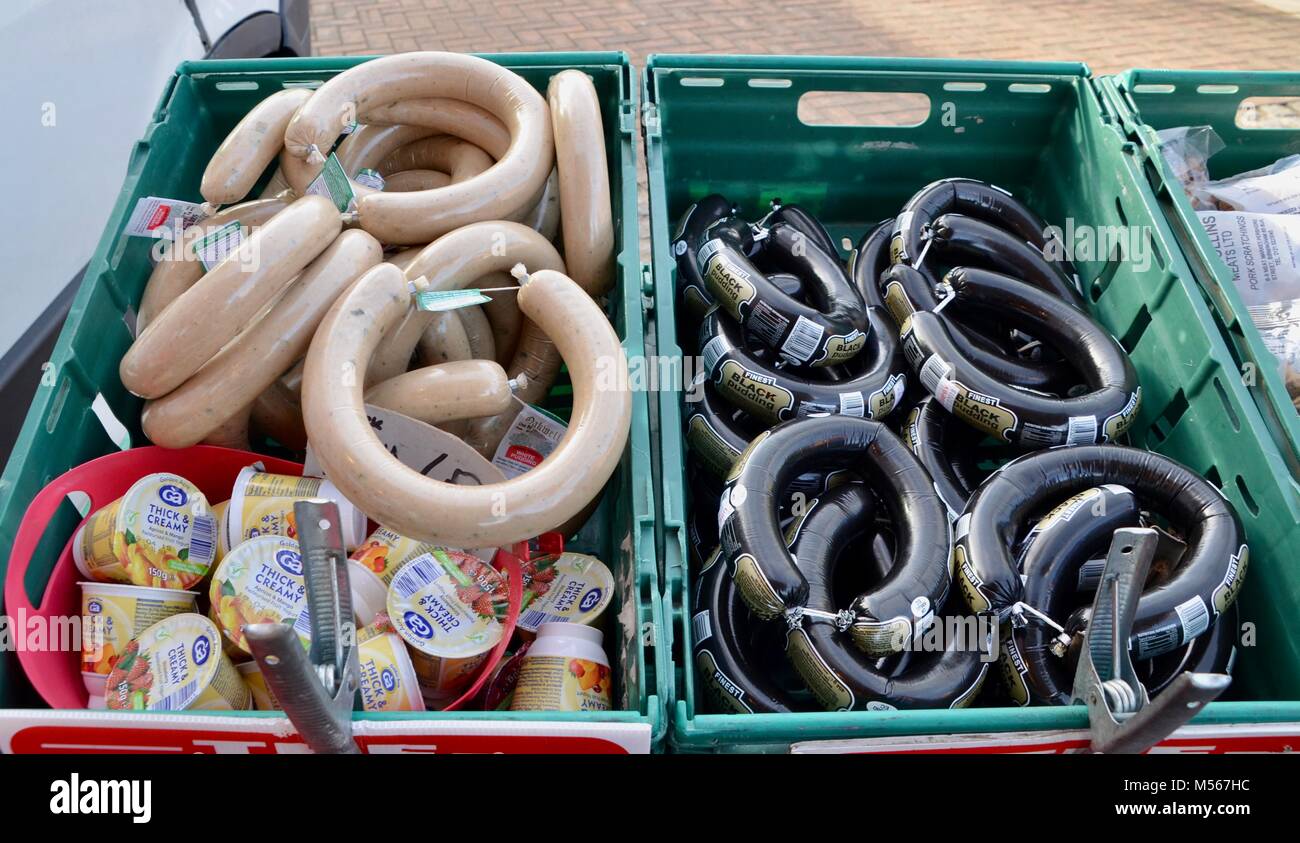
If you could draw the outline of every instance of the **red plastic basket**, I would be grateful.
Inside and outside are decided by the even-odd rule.
[[[28,506],[12,547],[5,582],[5,604],[12,616],[23,612],[29,618],[80,615],[79,573],[72,558],[70,535],[36,606],[31,605],[25,584],[27,572],[33,556],[52,519],[70,492],[82,492],[90,498],[90,513],[123,496],[138,479],[152,473],[168,472],[180,475],[198,487],[212,503],[227,500],[241,468],[258,461],[271,473],[302,475],[302,464],[242,451],[212,446],[199,446],[177,450],[149,446],[109,454],[69,470],[42,489]],[[30,682],[46,703],[55,708],[86,708],[88,696],[80,675],[80,652],[18,650],[19,660]]]

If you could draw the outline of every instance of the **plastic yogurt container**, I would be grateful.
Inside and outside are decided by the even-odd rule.
[[[437,707],[451,701],[470,681],[473,675],[502,637],[503,629],[500,619],[505,617],[508,601],[505,581],[494,568],[473,555],[452,550],[434,549],[418,555],[402,566],[393,578],[387,601],[388,615],[396,632],[409,647],[415,671],[426,703]]]
[[[104,693],[107,708],[117,710],[179,711],[184,710],[243,710],[249,708],[251,701],[249,690],[221,648],[219,632],[207,618],[194,612],[169,617],[149,627],[128,643],[108,677]]]
[[[188,589],[202,581],[208,574],[216,558],[216,523],[203,493],[186,479],[173,474],[159,473],[145,476],[132,485],[124,496],[93,513],[79,529],[72,542],[73,559],[78,570],[87,580],[124,583],[159,588]]]
[[[90,697],[103,699],[106,678],[128,643],[145,629],[170,616],[195,611],[196,592],[97,582],[81,582],[80,587],[82,596],[81,611],[82,633],[82,671],[83,681]]]
[[[259,536],[274,535],[296,539],[297,532],[293,508],[295,501],[309,499],[328,499],[337,503],[340,511],[344,544],[347,549],[357,548],[366,535],[367,520],[365,515],[348,501],[332,483],[320,478],[265,473],[252,466],[243,468],[237,477],[220,526],[220,552],[223,556],[245,541]]]
[[[608,606],[612,598],[614,582],[609,569],[596,557],[579,553],[565,552],[558,555],[541,556],[524,563],[524,589],[521,611],[517,626],[522,633],[533,634],[545,623],[573,623],[592,626]]]
[[[603,635],[599,629],[570,623],[547,623],[542,626],[523,659],[510,707],[511,711],[604,711],[610,709],[612,677],[608,660],[602,646]]]
[[[244,541],[224,557],[213,576],[209,590],[212,615],[228,642],[246,656],[252,655],[242,629],[244,625],[265,622],[291,624],[305,648],[309,646],[311,631],[302,558],[296,539],[279,536],[261,536]]]

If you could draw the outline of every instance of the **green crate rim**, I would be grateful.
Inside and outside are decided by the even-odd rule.
[[[694,685],[687,590],[689,581],[684,482],[684,443],[681,434],[681,410],[677,395],[661,392],[656,407],[659,436],[660,503],[665,616],[671,618],[670,643],[680,644],[681,658],[676,694],[670,707],[674,724],[668,740],[674,751],[699,752],[739,748],[779,750],[797,741],[1001,731],[1013,732],[1088,728],[1086,707],[988,708],[953,710],[735,715],[691,714],[686,697]],[[658,353],[677,351],[671,260],[665,245],[671,240],[666,204],[666,183],[656,94],[657,70],[792,72],[808,71],[943,74],[958,72],[967,77],[985,74],[992,78],[1022,81],[1045,77],[1082,77],[1095,91],[1103,120],[1114,123],[1122,118],[1099,91],[1086,65],[1080,63],[979,61],[837,57],[651,54],[643,77],[642,114],[649,197],[652,266],[655,281],[654,320]],[[1212,702],[1192,721],[1198,725],[1300,722],[1300,702],[1284,701]],[[1158,236],[1167,241],[1172,237],[1155,220]],[[1263,419],[1245,428],[1262,429]],[[1154,196],[1147,196],[1147,206],[1154,207]],[[677,466],[673,475],[666,466]],[[1176,258],[1179,252],[1166,248]]]
[[[635,546],[634,599],[640,630],[633,631],[640,643],[637,669],[644,680],[639,710],[583,713],[458,711],[425,713],[357,714],[367,720],[484,720],[502,722],[556,722],[645,723],[650,726],[652,751],[662,751],[668,727],[668,701],[672,695],[673,675],[671,650],[663,636],[669,625],[663,615],[655,543],[656,514],[650,466],[652,450],[646,393],[633,393],[633,423],[627,448],[634,499],[631,504],[636,535],[626,537]],[[616,154],[622,175],[621,214],[622,235],[616,255],[627,331],[622,344],[628,356],[644,354],[646,321],[642,296],[642,270],[639,255],[635,129],[637,73],[625,51],[595,52],[515,53],[477,54],[484,58],[515,69],[574,68],[618,72],[619,113],[611,116],[619,139]],[[82,323],[95,280],[109,270],[110,258],[130,211],[154,127],[165,120],[179,80],[186,77],[232,74],[338,73],[377,56],[327,57],[189,61],[181,63],[164,85],[149,126],[131,152],[122,189],[99,240],[50,360],[57,368],[85,381],[86,377],[75,365],[69,366],[72,337]],[[25,458],[32,448],[36,432],[55,400],[54,388],[39,387],[0,481],[0,489],[13,490]],[[5,547],[12,547],[12,532],[0,538]],[[254,711],[230,716],[258,716]],[[7,549],[0,567],[7,566]],[[11,500],[6,509],[19,505]]]

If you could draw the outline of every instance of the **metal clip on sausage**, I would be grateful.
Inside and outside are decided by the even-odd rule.
[[[1100,753],[1139,753],[1163,740],[1224,691],[1232,680],[1225,674],[1183,672],[1153,702],[1137,678],[1129,653],[1129,640],[1137,607],[1159,540],[1158,531],[1148,528],[1116,529],[1093,605],[1091,620],[1074,681],[1073,702],[1087,703],[1091,728],[1091,750]]]
[[[305,500],[294,504],[311,624],[311,651],[305,652],[293,627],[282,623],[262,623],[245,626],[244,632],[269,688],[309,747],[317,753],[356,754],[360,752],[352,736],[351,715],[359,682],[359,667],[349,581],[338,506],[331,500]]]

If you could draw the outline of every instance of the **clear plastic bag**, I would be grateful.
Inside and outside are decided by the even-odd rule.
[[[1280,159],[1267,166],[1216,181],[1208,181],[1194,188],[1202,200],[1217,209],[1266,214],[1300,214],[1300,155],[1292,155]]]
[[[1217,207],[1207,198],[1200,194],[1200,188],[1210,181],[1208,166],[1208,161],[1211,156],[1224,148],[1225,144],[1212,127],[1208,126],[1172,127],[1157,132],[1163,158],[1182,185],[1195,210],[1212,210]]]

